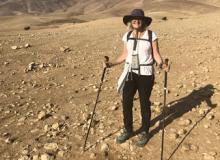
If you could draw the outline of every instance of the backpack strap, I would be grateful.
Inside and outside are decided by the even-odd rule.
[[[128,41],[131,35],[132,31],[129,31],[127,35],[127,41]]]
[[[129,38],[129,40],[141,40],[151,42],[147,39],[139,38]]]
[[[148,30],[149,41],[151,46],[151,52],[153,59],[153,63],[154,65],[155,61],[153,53],[152,39],[152,31],[150,30]]]
[[[148,30],[149,41],[151,44],[152,47],[152,31],[150,30]]]
[[[149,41],[151,46],[151,51],[153,59],[153,63],[154,65],[155,61],[153,54],[152,39],[152,31],[150,30],[148,30],[148,34],[149,38],[147,39],[137,38],[139,39],[134,38],[130,38],[130,36],[132,33],[132,31],[129,31],[127,35],[127,41],[130,39],[135,41],[140,40]],[[133,50],[136,50],[136,45],[135,43]]]
[[[128,41],[132,32],[133,31],[129,31],[127,35],[127,41]]]

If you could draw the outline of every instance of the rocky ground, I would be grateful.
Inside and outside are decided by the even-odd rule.
[[[156,70],[156,80],[151,98],[152,104],[152,115],[151,138],[148,144],[143,148],[135,147],[136,136],[121,145],[115,144],[115,139],[122,129],[122,118],[121,97],[116,91],[116,83],[124,65],[118,66],[107,71],[96,112],[95,118],[87,144],[87,151],[82,154],[82,148],[87,130],[98,89],[102,72],[102,61],[105,54],[113,59],[119,55],[122,49],[121,37],[127,29],[122,25],[121,18],[110,18],[79,24],[68,24],[54,28],[6,31],[0,32],[0,142],[0,160],[50,160],[54,159],[67,160],[101,159],[160,160],[161,130],[160,122],[163,98],[163,72]],[[219,106],[220,98],[219,94],[220,86],[219,80],[220,76],[220,29],[219,12],[192,16],[173,16],[164,21],[157,17],[150,28],[156,32],[160,43],[160,51],[164,58],[169,58],[171,63],[171,69],[168,75],[168,87],[166,119],[164,155],[165,159],[182,160],[220,160],[220,111]],[[138,94],[134,104],[134,125],[137,130],[140,123]]]

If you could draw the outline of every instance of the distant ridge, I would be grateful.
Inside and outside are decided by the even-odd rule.
[[[81,15],[95,13],[106,13],[112,15],[120,15],[128,12],[132,8],[136,7],[141,8],[148,10],[155,11],[168,10],[174,10],[178,11],[187,10],[200,13],[211,12],[219,9],[220,1],[210,0],[202,0],[204,1],[198,0],[135,0],[137,1],[129,0],[71,0],[0,0],[0,16],[6,16],[28,14],[45,14],[59,12],[74,15]]]

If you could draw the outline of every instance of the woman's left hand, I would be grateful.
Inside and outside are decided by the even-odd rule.
[[[162,69],[167,72],[169,72],[170,68],[170,65],[165,63],[164,62],[161,66],[161,70]]]
[[[167,72],[169,72],[170,68],[170,65],[167,63],[161,63],[159,66],[159,68]]]

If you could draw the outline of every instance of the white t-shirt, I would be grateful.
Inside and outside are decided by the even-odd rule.
[[[149,64],[153,63],[152,51],[150,42],[145,40],[137,40],[137,45],[135,53],[133,50],[134,40],[129,39],[127,42],[127,34],[130,32],[126,32],[123,37],[122,39],[123,41],[127,46],[128,55],[126,58],[126,63],[132,64],[132,55],[138,54],[138,56],[140,67],[140,72],[137,70],[129,70],[137,74],[144,75],[152,75],[154,71],[154,69],[152,65],[146,66],[141,66],[141,64]],[[148,33],[147,29],[141,38],[140,36],[141,39],[145,39],[149,40]],[[156,34],[153,31],[152,33],[152,41],[155,41],[157,38]],[[130,38],[134,38],[132,33],[130,36]]]

